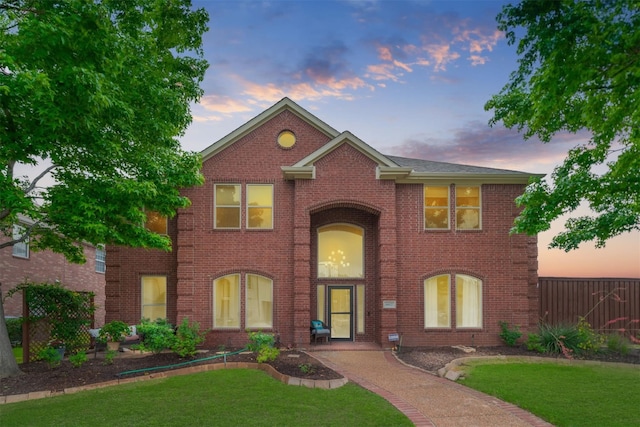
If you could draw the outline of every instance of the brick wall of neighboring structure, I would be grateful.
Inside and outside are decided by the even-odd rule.
[[[105,323],[105,274],[96,272],[96,258],[94,246],[85,245],[84,249],[86,264],[71,264],[62,255],[49,251],[36,252],[31,250],[27,259],[13,256],[11,247],[0,249],[0,280],[3,296],[17,285],[26,281],[37,283],[52,283],[58,281],[69,289],[86,292],[91,292],[95,294],[94,301],[96,308],[94,319],[96,327]],[[4,301],[4,311],[6,316],[22,316],[22,293],[17,293]]]
[[[296,114],[285,109],[237,138],[233,143],[206,160],[203,165],[204,185],[182,191],[193,203],[169,222],[169,235],[174,243],[171,253],[139,249],[107,248],[107,320],[118,318],[132,324],[140,318],[140,276],[147,274],[166,274],[168,286],[168,319],[177,323],[185,317],[198,321],[203,328],[211,329],[213,324],[213,280],[228,274],[256,274],[273,279],[274,329],[283,345],[306,346],[309,342],[309,321],[317,316],[317,286],[365,286],[365,332],[353,336],[353,341],[366,341],[388,346],[388,333],[403,334],[403,346],[471,344],[482,345],[500,344],[498,321],[520,324],[523,331],[537,323],[537,242],[535,238],[508,234],[517,212],[514,200],[523,190],[524,184],[482,184],[482,231],[424,231],[423,226],[423,184],[398,183],[392,179],[379,179],[376,161],[353,141],[334,146],[314,160],[315,176],[311,179],[284,179],[282,167],[294,165],[332,141],[332,137]],[[439,274],[466,274],[483,281],[483,326],[475,330],[451,328],[436,330],[424,328],[424,279]],[[222,230],[213,228],[213,196],[215,183],[241,184],[244,199],[247,184],[274,184],[274,230]],[[365,276],[358,279],[319,279],[317,272],[317,228],[332,223],[349,223],[365,229]],[[247,342],[244,319],[241,327],[233,330],[215,329],[208,334],[208,345],[242,346]],[[278,133],[288,129],[296,135],[297,144],[289,150],[276,145]],[[395,301],[397,308],[382,308],[385,301]],[[245,223],[246,212],[242,209],[241,224]],[[455,185],[450,185],[453,205]],[[456,213],[451,208],[451,224]],[[455,321],[455,304],[451,316]]]

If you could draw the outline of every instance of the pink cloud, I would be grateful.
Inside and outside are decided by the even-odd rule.
[[[447,64],[458,59],[461,55],[459,53],[451,51],[451,45],[447,43],[441,44],[433,44],[427,45],[423,48],[431,57],[434,61],[434,71],[445,71]]]

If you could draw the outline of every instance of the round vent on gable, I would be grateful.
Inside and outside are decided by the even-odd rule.
[[[283,148],[291,148],[296,142],[296,138],[294,133],[288,130],[287,130],[280,132],[277,139],[278,145]]]

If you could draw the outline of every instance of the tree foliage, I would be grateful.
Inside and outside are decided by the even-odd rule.
[[[170,239],[145,229],[145,209],[170,217],[179,209],[189,206],[189,200],[180,194],[180,189],[202,183],[200,154],[183,151],[177,139],[191,122],[190,105],[202,95],[201,85],[208,63],[203,59],[202,36],[207,29],[208,15],[203,9],[192,10],[190,0],[0,0],[0,232],[8,238],[0,239],[0,251],[28,239],[31,250],[51,249],[74,262],[84,262],[82,242],[99,243],[170,249]],[[0,320],[0,378],[18,373],[2,316]],[[37,172],[28,176],[16,176],[16,168],[22,165],[33,166]],[[13,235],[13,225],[20,222],[25,225],[22,234]]]
[[[207,28],[208,14],[203,10],[191,10],[190,0],[5,0],[0,3],[0,229],[9,239],[0,248],[28,238],[33,250],[51,249],[76,262],[84,261],[81,241],[169,249],[169,239],[144,229],[145,209],[171,217],[177,209],[187,207],[190,201],[179,193],[179,189],[202,183],[200,155],[183,151],[177,139],[191,122],[190,105],[202,95],[200,85],[207,67],[201,47],[201,37]],[[33,177],[15,176],[16,165],[38,166],[41,174]],[[23,235],[12,238],[12,227],[22,216],[31,220]],[[47,187],[41,184],[45,178],[52,180]]]
[[[533,234],[547,230],[554,219],[571,212],[584,202],[590,207],[592,214],[567,220],[564,231],[553,238],[550,245],[567,251],[578,247],[580,243],[594,240],[597,247],[604,246],[607,240],[622,233],[640,229],[640,0],[525,0],[516,5],[506,5],[497,18],[501,30],[506,32],[508,43],[517,46],[518,66],[503,89],[486,103],[485,109],[494,111],[491,125],[501,121],[508,127],[523,131],[526,138],[536,135],[544,142],[549,142],[557,132],[590,131],[590,141],[571,150],[563,163],[554,170],[550,182],[541,178],[531,183],[517,202],[524,207],[512,231]]]

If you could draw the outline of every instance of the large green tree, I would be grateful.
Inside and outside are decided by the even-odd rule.
[[[191,122],[190,105],[203,94],[200,86],[208,64],[203,58],[202,35],[207,29],[208,16],[205,10],[193,10],[189,0],[0,0],[0,230],[6,237],[0,241],[0,250],[11,250],[11,246],[27,239],[32,250],[49,249],[63,254],[72,262],[84,262],[81,242],[100,243],[170,249],[170,239],[145,230],[145,209],[170,217],[190,203],[178,190],[202,183],[200,155],[181,150],[178,138]],[[13,369],[5,367],[7,350],[0,326],[0,378]],[[32,166],[34,172],[28,176],[16,176],[16,166]],[[20,235],[13,234],[13,225],[28,218]]]
[[[509,44],[517,46],[518,66],[503,89],[488,101],[485,108],[493,111],[492,124],[502,121],[505,126],[523,131],[526,139],[536,134],[543,142],[549,142],[557,132],[575,132],[586,130],[591,134],[589,142],[570,150],[564,162],[555,169],[549,180],[541,179],[531,183],[518,201],[524,208],[512,231],[534,234],[548,229],[552,221],[584,204],[589,206],[591,214],[567,219],[564,230],[553,238],[551,246],[568,251],[587,241],[594,241],[597,247],[603,247],[607,240],[622,233],[640,229],[640,0],[525,0],[516,5],[505,5],[497,18],[500,29],[505,32]]]

